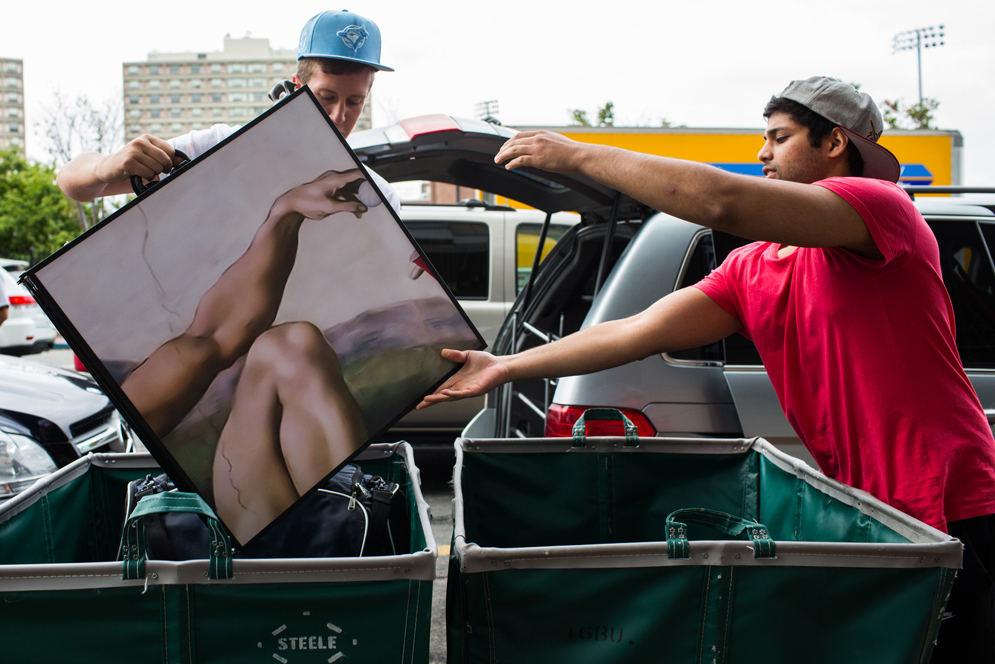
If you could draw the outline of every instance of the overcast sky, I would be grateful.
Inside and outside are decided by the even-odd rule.
[[[659,125],[661,118],[692,127],[762,127],[761,110],[768,99],[793,79],[825,74],[862,85],[876,100],[901,98],[912,104],[918,99],[916,52],[891,53],[894,34],[908,29],[944,24],[947,44],[923,52],[923,93],[941,101],[936,116],[938,127],[961,130],[965,139],[964,184],[995,186],[995,48],[992,37],[995,2],[983,0],[788,2],[757,3],[727,0],[698,3],[635,0],[551,2],[509,0],[502,2],[368,0],[345,7],[378,22],[383,36],[382,62],[397,71],[378,75],[372,104],[375,125],[429,112],[474,117],[477,102],[496,99],[505,125],[566,125],[571,108],[585,109],[591,115],[608,100],[615,103],[617,125]],[[321,10],[342,8],[310,0],[235,3],[210,0],[155,2],[64,1],[7,3],[0,29],[0,56],[24,59],[27,122],[33,126],[41,105],[51,105],[53,90],[74,94],[83,90],[96,100],[122,97],[121,62],[145,60],[149,52],[221,51],[224,35],[266,37],[274,48],[295,49],[302,23]],[[42,138],[33,132],[28,139],[29,157],[46,159]]]

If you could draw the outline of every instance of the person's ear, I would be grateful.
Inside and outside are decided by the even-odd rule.
[[[849,143],[849,138],[843,130],[839,127],[835,127],[827,138],[829,142],[829,149],[828,156],[832,158],[840,157],[844,154]]]
[[[291,79],[294,84],[296,89],[300,88],[303,84],[303,83],[296,72]]]

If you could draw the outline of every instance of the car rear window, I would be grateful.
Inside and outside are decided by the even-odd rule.
[[[429,259],[439,276],[458,299],[487,299],[489,291],[490,257],[490,243],[488,227],[486,223],[441,221],[407,221],[406,226]]]

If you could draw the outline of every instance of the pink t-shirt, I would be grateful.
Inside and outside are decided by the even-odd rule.
[[[995,443],[982,407],[964,371],[955,345],[954,312],[941,275],[939,251],[933,234],[904,191],[892,183],[866,178],[832,178],[815,183],[843,197],[861,215],[884,259],[870,260],[841,248],[801,248],[779,259],[777,243],[759,242],[738,249],[696,286],[743,325],[741,332],[755,343],[789,422],[827,476],[867,491],[898,509],[944,531],[948,522],[995,513]]]

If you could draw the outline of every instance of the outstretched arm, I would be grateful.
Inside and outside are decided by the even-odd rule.
[[[111,155],[104,155],[94,152],[83,153],[70,161],[60,171],[57,178],[57,184],[68,197],[78,201],[90,201],[103,196],[132,193],[130,176],[137,175],[148,181],[156,179],[160,173],[168,171],[174,166],[174,150],[168,142],[151,135],[145,134],[127,143],[124,148]]]
[[[313,181],[292,189],[276,200],[245,253],[234,262],[201,298],[191,324],[184,333],[159,347],[121,384],[125,392],[158,435],[167,434],[199,400],[219,372],[231,366],[274,321],[296,258],[299,231],[304,219],[321,219],[338,212],[363,213],[366,209],[360,202],[335,200],[335,193],[346,184],[363,177],[357,169],[340,173],[330,171]]]
[[[843,247],[868,257],[881,256],[861,216],[840,196],[819,186],[733,174],[705,164],[650,155],[607,146],[575,142],[561,135],[545,131],[522,132],[507,141],[495,158],[496,163],[507,162],[506,168],[530,167],[556,172],[578,172],[629,195],[653,208],[691,222],[746,238],[806,247]]]
[[[621,365],[660,353],[696,347],[720,340],[739,330],[743,325],[696,288],[685,288],[666,296],[644,311],[629,318],[602,323],[579,331],[552,343],[509,356],[495,356],[479,351],[443,351],[443,356],[451,361],[464,363],[464,367],[431,395],[426,396],[417,408],[421,409],[436,403],[483,395],[503,383],[518,380],[587,374]]]

